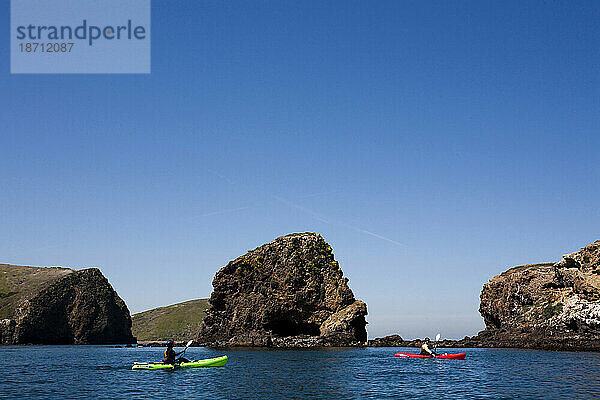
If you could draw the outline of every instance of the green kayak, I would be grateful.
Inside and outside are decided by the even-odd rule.
[[[132,368],[134,370],[145,370],[164,369],[189,368],[212,367],[216,367],[225,366],[228,360],[227,355],[219,357],[208,359],[198,360],[176,364],[166,364],[162,362],[140,363],[135,363]]]

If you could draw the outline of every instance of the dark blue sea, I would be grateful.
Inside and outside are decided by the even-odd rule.
[[[501,349],[466,349],[466,360],[402,359],[392,357],[397,351],[414,352],[416,349],[392,348],[313,350],[232,350],[223,351],[201,348],[190,348],[186,355],[191,359],[209,358],[225,354],[229,355],[229,363],[224,367],[202,369],[138,371],[131,370],[132,362],[159,360],[161,348],[118,348],[99,346],[0,346],[0,398],[17,399],[258,399],[585,399],[600,398],[600,353],[555,352]]]

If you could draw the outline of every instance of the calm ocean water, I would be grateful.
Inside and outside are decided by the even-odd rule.
[[[170,371],[134,371],[130,369],[133,362],[159,360],[161,348],[115,348],[99,346],[28,346],[23,347],[0,347],[1,372],[0,398],[19,399],[146,399],[184,398],[265,399],[353,399],[358,398],[381,399],[585,399],[600,398],[600,354],[496,349],[467,349],[466,360],[397,359],[392,356],[398,351],[413,352],[417,349],[387,348],[316,350],[235,350],[219,351],[202,348],[190,348],[186,354],[191,360],[227,354],[230,360],[227,367]]]

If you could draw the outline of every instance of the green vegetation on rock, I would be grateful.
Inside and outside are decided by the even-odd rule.
[[[132,315],[132,331],[134,336],[140,341],[169,340],[167,339],[180,340],[186,340],[192,337],[197,333],[204,318],[208,307],[208,299],[197,299],[154,309]]]
[[[71,269],[54,267],[50,268],[34,267],[28,267],[0,264],[0,319],[8,318],[12,318],[20,302],[25,299],[38,292],[49,284],[66,275],[73,272]]]
[[[534,264],[529,264],[516,266],[509,269],[501,273],[500,275],[503,276],[509,273],[526,270],[526,269],[544,267],[550,267],[554,265],[554,263],[538,263]]]
[[[564,305],[560,302],[556,304],[548,303],[545,308],[544,306],[543,313],[544,317],[546,318],[550,318],[562,312],[563,306]]]

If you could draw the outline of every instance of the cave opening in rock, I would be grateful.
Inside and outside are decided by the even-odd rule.
[[[354,335],[356,340],[360,342],[366,342],[367,340],[367,333],[365,328],[366,322],[365,318],[363,317],[359,317],[361,318],[356,318],[351,324],[352,327],[354,331]]]
[[[576,320],[573,319],[566,323],[566,328],[575,332],[579,332],[579,325]]]
[[[485,314],[485,316],[482,312],[482,315],[486,324],[486,327],[490,327],[490,325],[497,329],[501,328],[501,321],[499,317],[489,314]]]
[[[273,334],[281,337],[285,337],[301,335],[305,335],[316,336],[320,335],[320,330],[318,325],[314,323],[301,323],[293,321],[287,318],[277,318],[270,321],[265,328],[273,332]]]

